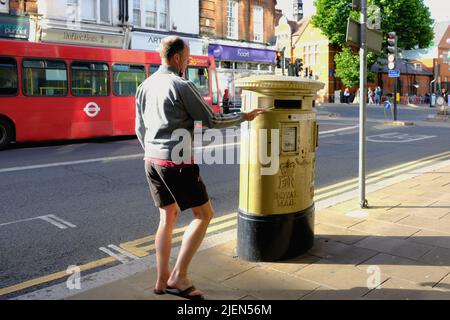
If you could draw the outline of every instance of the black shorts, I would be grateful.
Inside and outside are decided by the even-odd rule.
[[[182,168],[170,168],[157,165],[145,160],[145,169],[151,195],[156,206],[160,208],[172,204],[176,202],[182,211],[191,208],[200,206],[206,203],[209,199],[206,188],[200,175],[198,165],[194,165]]]

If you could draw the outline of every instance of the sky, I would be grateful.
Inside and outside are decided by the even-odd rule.
[[[425,5],[427,5],[430,9],[432,18],[438,21],[450,20],[450,6],[448,0],[424,0]],[[292,18],[293,5],[292,7],[293,0],[277,0],[277,4],[276,8],[283,10],[283,11],[289,19],[293,19]],[[305,16],[309,16],[315,14],[315,9],[313,5],[314,0],[303,0],[304,6],[304,10]]]

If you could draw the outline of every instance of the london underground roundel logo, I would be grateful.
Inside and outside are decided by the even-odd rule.
[[[100,108],[95,102],[90,102],[85,106],[84,111],[86,114],[88,116],[92,118],[97,116],[101,109]]]

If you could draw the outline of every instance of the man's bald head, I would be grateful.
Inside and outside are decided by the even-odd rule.
[[[185,49],[187,46],[186,42],[181,38],[177,36],[169,36],[161,40],[160,47],[160,55],[162,60],[169,61],[174,55],[178,53],[181,54]]]
[[[181,38],[177,36],[169,36],[161,40],[160,49],[160,53],[162,64],[168,65],[174,67],[178,71],[180,75],[183,74],[187,66],[189,59],[189,55],[190,53],[188,44]]]

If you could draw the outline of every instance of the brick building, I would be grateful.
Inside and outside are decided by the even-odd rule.
[[[240,104],[240,91],[234,87],[234,80],[250,75],[274,73],[275,61],[275,21],[276,17],[275,0],[200,0],[200,35],[204,39],[208,54],[215,57],[218,70],[219,84],[222,93],[225,88],[230,89],[231,99],[236,104]]]

